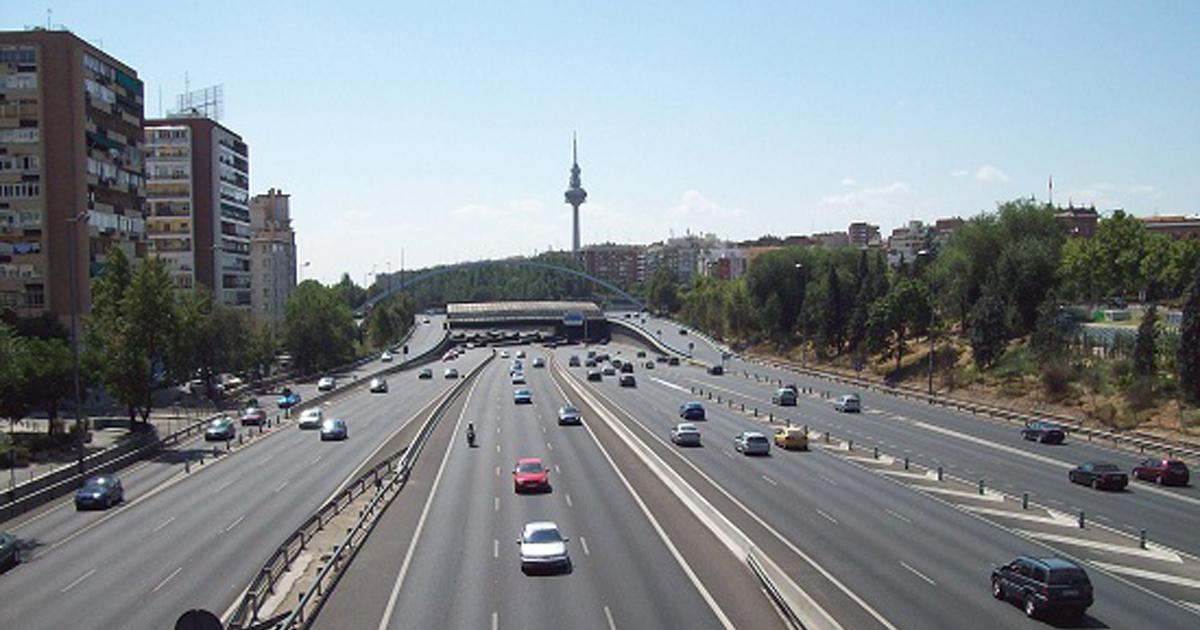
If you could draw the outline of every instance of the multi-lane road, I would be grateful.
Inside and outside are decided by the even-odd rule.
[[[198,465],[198,452],[213,448],[202,441],[190,442],[120,473],[126,488],[126,503],[104,512],[76,512],[68,497],[0,526],[20,538],[25,562],[0,576],[0,628],[169,628],[184,610],[201,607],[222,614],[235,600],[272,550],[339,488],[363,462],[418,411],[452,385],[452,380],[418,380],[412,370],[392,375],[390,394],[368,394],[364,377],[389,365],[374,361],[340,376],[347,391],[324,406],[325,416],[346,418],[350,437],[346,442],[320,442],[316,431],[301,431],[291,422],[227,454]],[[417,328],[408,345],[412,356],[438,344],[444,335],[439,318]],[[483,359],[482,352],[460,358],[460,370]],[[317,395],[313,383],[297,386],[306,400]],[[185,474],[183,460],[193,461]]]

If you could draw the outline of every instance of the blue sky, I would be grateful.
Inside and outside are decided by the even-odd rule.
[[[1047,176],[1054,175],[1056,200],[1126,208],[1137,214],[1200,213],[1200,2],[882,2],[878,3],[446,2],[81,2],[32,0],[0,7],[0,28],[46,23],[46,14],[136,68],[147,85],[147,115],[157,114],[160,87],[168,108],[189,74],[191,87],[224,83],[227,125],[242,134],[251,147],[251,186],[256,193],[275,186],[291,193],[301,260],[312,261],[306,275],[330,281],[347,270],[359,281],[372,269],[398,269],[402,247],[409,267],[570,247],[570,213],[561,196],[567,184],[572,130],[579,132],[583,182],[590,200],[582,209],[583,242],[648,242],[690,229],[736,238],[842,229],[860,218],[891,228],[909,219],[974,214],[1012,197],[1046,194]]]

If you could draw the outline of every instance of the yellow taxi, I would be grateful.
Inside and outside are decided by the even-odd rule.
[[[774,441],[777,446],[785,449],[808,450],[808,438],[803,429],[799,427],[780,427],[775,429],[774,436]]]

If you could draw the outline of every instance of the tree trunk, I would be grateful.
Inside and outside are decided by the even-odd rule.
[[[898,330],[897,335],[896,368],[897,373],[901,368],[901,361],[904,350],[905,334],[905,327],[901,326]]]

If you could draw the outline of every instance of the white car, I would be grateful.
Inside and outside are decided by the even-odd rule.
[[[563,537],[556,523],[548,521],[526,523],[517,541],[522,571],[529,572],[542,570],[547,571],[560,570],[564,572],[571,572],[571,562],[566,546],[569,538]]]
[[[326,376],[319,379],[317,387],[319,391],[332,391],[336,386],[336,379],[331,376]]]
[[[670,439],[674,444],[682,446],[701,446],[701,434],[698,428],[693,423],[681,423],[674,426],[670,431]]]
[[[388,350],[382,353],[380,358],[381,362],[393,362],[393,356]]]
[[[298,422],[298,427],[303,430],[319,429],[322,425],[323,421],[323,413],[321,408],[313,408],[305,409],[302,413]]]
[[[427,317],[424,317],[422,321],[423,324],[430,324],[431,320]]]
[[[850,413],[857,413],[861,412],[861,398],[856,394],[847,394],[838,397],[833,404],[836,411]]]
[[[500,356],[501,358],[506,359],[510,357],[510,353],[506,350],[502,350],[504,351],[501,351]]]
[[[770,450],[770,442],[764,434],[756,431],[744,431],[734,436],[734,446],[735,450],[745,455],[768,455]]]
[[[523,350],[518,350],[515,357],[521,359],[526,358],[526,352]]]
[[[444,372],[444,379],[455,379],[459,377],[458,371],[454,368],[447,368]]]
[[[532,362],[532,368],[545,368],[545,362],[544,358],[540,357],[535,357]]]
[[[523,372],[514,372],[511,377],[511,383],[514,385],[522,385],[526,384],[526,380]]]

